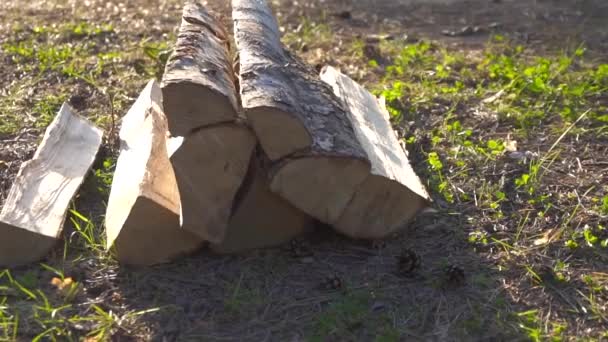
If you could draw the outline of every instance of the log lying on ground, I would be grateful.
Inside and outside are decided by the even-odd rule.
[[[245,178],[256,141],[255,137],[248,127],[238,122],[232,122],[202,128],[185,137],[182,143],[170,157],[177,179],[182,204],[181,213],[181,224],[183,228],[197,234],[201,238],[214,243],[220,243],[224,238],[235,196]]]
[[[236,109],[238,105],[234,83],[234,75],[228,49],[227,35],[218,19],[206,11],[204,7],[197,2],[188,2],[184,7],[182,21],[174,51],[168,61],[162,83],[163,102],[164,110],[168,119],[170,132],[174,136],[185,136],[195,129],[204,126],[234,120],[237,115]]]
[[[240,194],[236,208],[230,220],[225,238],[220,244],[210,244],[211,249],[218,253],[236,253],[252,249],[276,246],[285,243],[312,228],[314,223],[312,218],[294,207],[279,196],[270,191],[270,186],[265,168],[261,165],[261,157],[252,159],[248,175]]]
[[[390,123],[387,110],[381,106],[375,96],[351,79],[334,68],[327,66],[321,72],[321,79],[332,86],[335,93],[342,101],[349,113],[358,140],[365,150],[372,163],[371,175],[359,186],[355,195],[338,221],[334,223],[336,229],[352,237],[365,238],[381,238],[399,229],[421,209],[428,205],[429,197],[424,187],[410,165],[406,154],[399,143]]]
[[[122,264],[147,265],[166,262],[178,256],[190,253],[198,249],[203,241],[179,226],[180,201],[175,176],[168,157],[166,146],[167,123],[160,106],[161,94],[158,84],[154,81],[150,81],[135,103],[123,119],[120,133],[121,149],[115,172],[106,215],[107,249],[114,245],[118,259]]]
[[[20,168],[0,215],[0,265],[13,266],[40,260],[50,251],[59,237],[63,227],[68,207],[94,161],[102,140],[102,131],[85,119],[73,113],[69,106],[64,104],[56,117],[47,129],[43,139],[32,160],[25,162]]]
[[[277,24],[265,0],[232,0],[235,38],[240,61],[239,76],[242,106],[266,154],[276,163],[272,176],[271,189],[291,202],[295,206],[323,222],[330,223],[336,222],[352,197],[357,186],[365,179],[370,169],[370,162],[357,140],[351,123],[328,85],[322,82],[315,71],[307,66],[283,48]]]

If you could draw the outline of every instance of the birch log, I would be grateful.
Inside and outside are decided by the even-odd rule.
[[[0,265],[11,266],[32,262],[42,259],[52,248],[60,236],[70,202],[78,190],[91,166],[100,147],[102,139],[102,131],[85,119],[73,113],[70,107],[64,103],[56,117],[49,126],[32,160],[25,162],[20,168],[0,215]]]
[[[313,227],[313,219],[294,207],[282,198],[271,191],[267,173],[262,161],[264,157],[260,154],[252,159],[247,178],[241,192],[235,210],[230,219],[226,235],[221,243],[210,245],[211,249],[218,253],[236,253],[252,249],[277,246],[289,241]]]
[[[207,11],[199,2],[191,1],[184,6],[182,20],[173,54],[169,58],[162,81],[163,104],[168,120],[170,133],[174,136],[185,136],[195,129],[208,125],[234,120],[237,115],[238,104],[234,82],[234,74],[228,48],[228,40],[227,35],[218,19]]]
[[[342,101],[349,114],[358,140],[365,150],[372,163],[371,173],[360,186],[338,221],[334,223],[336,229],[352,237],[363,238],[379,238],[384,237],[404,226],[419,210],[428,205],[429,197],[424,187],[410,165],[406,154],[399,143],[390,123],[387,110],[380,105],[376,97],[354,81],[334,68],[329,66],[323,69],[321,75],[322,80],[331,85],[335,93]]]
[[[240,92],[243,109],[259,140],[264,151],[275,164],[272,174],[271,189],[285,198],[298,208],[326,223],[333,223],[339,218],[357,187],[370,171],[370,162],[356,138],[352,125],[343,109],[329,87],[320,80],[318,74],[282,47],[277,23],[265,0],[232,0],[236,46],[240,58],[239,74]]]
[[[203,241],[192,234],[182,229],[179,224],[180,200],[174,173],[170,163],[166,147],[167,122],[160,106],[161,94],[158,84],[151,80],[123,119],[120,133],[121,149],[115,172],[106,214],[107,248],[114,246],[118,260],[122,263],[136,265],[147,265],[167,262],[178,256],[190,253],[199,248]]]

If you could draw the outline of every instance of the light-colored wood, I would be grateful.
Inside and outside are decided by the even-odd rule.
[[[286,50],[281,43],[277,22],[265,0],[232,0],[235,39],[239,56],[239,79],[241,99],[244,111],[256,134],[264,151],[275,164],[271,173],[271,189],[305,212],[326,223],[334,222],[338,219],[357,187],[369,173],[370,163],[355,136],[354,129],[345,112],[329,86],[321,81],[316,72]]]
[[[58,114],[49,126],[32,160],[23,163],[17,175],[0,215],[0,265],[11,266],[37,261],[42,258],[51,250],[61,233],[70,202],[78,190],[91,166],[100,147],[102,139],[102,131],[87,120],[75,114],[67,104],[63,104]]]
[[[381,238],[401,228],[421,209],[428,205],[429,197],[424,187],[410,165],[406,154],[399,142],[389,120],[388,112],[379,104],[378,99],[360,85],[333,67],[324,67],[321,76],[322,80],[332,86],[335,93],[343,102],[355,129],[356,137],[365,150],[372,164],[371,174],[360,186],[338,221],[334,223],[335,228],[351,237],[364,238]]]
[[[238,105],[231,60],[229,51],[227,35],[218,19],[210,13],[199,2],[190,1],[184,6],[182,20],[174,50],[168,61],[162,81],[163,102],[164,110],[168,119],[170,132],[174,136],[184,136],[200,127],[234,120],[237,116]]]
[[[237,253],[252,249],[276,246],[283,244],[312,228],[314,223],[312,218],[294,207],[279,196],[270,191],[268,177],[258,158],[253,157],[247,179],[240,194],[237,206],[230,220],[225,238],[220,244],[210,244],[211,249],[218,253]]]
[[[170,157],[177,179],[181,200],[181,224],[183,228],[196,234],[207,241],[218,243],[223,240],[227,227],[235,196],[245,178],[252,153],[256,143],[255,135],[244,125],[236,122],[205,127],[185,137],[179,147],[172,147],[176,150]]]
[[[161,98],[160,88],[155,81],[150,81],[123,119],[120,135],[121,141],[121,150],[115,172],[106,214],[107,249],[114,246],[117,258],[122,264],[141,265],[148,265],[167,262],[178,256],[187,254],[196,250],[203,244],[202,240],[181,228],[179,222],[180,205],[176,179],[168,157],[166,142],[167,123],[160,106]]]

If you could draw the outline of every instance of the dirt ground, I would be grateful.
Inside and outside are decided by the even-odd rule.
[[[422,214],[403,232],[383,242],[351,241],[333,233],[325,226],[296,242],[304,247],[293,249],[291,245],[234,256],[214,256],[205,252],[165,265],[146,268],[122,267],[86,247],[71,249],[68,260],[62,260],[62,245],[45,261],[82,283],[84,289],[71,309],[80,316],[92,315],[91,304],[113,313],[117,322],[110,328],[113,341],[147,340],[162,341],[398,341],[445,341],[456,340],[511,341],[532,339],[520,325],[521,314],[538,307],[549,308],[547,317],[553,317],[552,306],[560,311],[559,318],[568,321],[569,336],[600,336],[607,320],[588,321],[564,291],[537,289],[526,294],[518,285],[520,274],[498,274],[501,263],[490,250],[480,253],[467,242],[472,213],[436,200],[433,210]],[[153,72],[156,64],[142,52],[147,43],[172,43],[180,19],[181,1],[173,0],[77,1],[73,0],[13,0],[0,4],[0,44],[30,39],[39,26],[51,27],[67,22],[111,23],[114,29],[108,34],[66,37],[50,34],[50,41],[82,43],[89,38],[100,51],[121,51],[124,55],[90,82],[52,72],[38,73],[15,61],[5,49],[0,50],[0,122],[17,122],[12,129],[0,129],[0,207],[22,161],[30,158],[44,129],[38,125],[41,109],[35,105],[53,94],[62,94],[79,111],[111,132],[110,113],[123,114]],[[283,32],[297,32],[304,19],[328,25],[333,35],[328,46],[301,47],[297,53],[313,65],[330,64],[339,66],[365,85],[377,82],[380,76],[366,73],[348,57],[351,42],[375,35],[388,35],[414,42],[422,39],[436,41],[452,49],[473,54],[481,50],[492,34],[501,34],[541,55],[570,50],[584,44],[592,61],[608,62],[608,2],[597,0],[464,0],[436,1],[395,0],[273,0],[273,5]],[[88,178],[77,200],[76,209],[93,220],[101,231],[107,195],[102,176]],[[421,270],[409,278],[398,274],[396,259],[404,249],[415,249],[422,261]],[[53,290],[47,281],[53,276],[46,268],[24,267],[11,270],[16,276],[34,277],[44,292]],[[595,174],[606,179],[606,147],[601,140],[592,152],[601,154]],[[591,259],[589,268],[599,272],[607,272],[605,254]],[[227,1],[209,0],[209,5],[224,14],[226,23],[230,23]],[[94,168],[103,170],[103,161],[113,155],[111,138]],[[69,324],[69,329],[83,335],[95,327],[92,323]],[[20,329],[20,340],[31,340],[40,330],[35,326]],[[411,154],[416,170],[423,170],[422,145]],[[458,266],[465,276],[460,280],[445,272],[447,266]],[[80,246],[72,227],[68,228],[63,239]],[[328,290],[323,283],[337,277],[344,286]]]

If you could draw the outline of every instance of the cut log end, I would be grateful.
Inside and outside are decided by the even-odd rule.
[[[2,222],[0,222],[0,266],[14,267],[37,261],[43,259],[56,243],[57,239],[52,237],[43,235]]]
[[[129,228],[123,230],[114,245],[117,259],[123,264],[136,265],[150,265],[168,262],[180,256],[190,254],[201,247],[202,241],[197,237],[181,229],[178,224],[179,220],[179,215],[154,201],[141,196],[131,210],[124,226]]]
[[[238,104],[234,82],[234,75],[230,59],[229,47],[220,20],[208,12],[201,3],[189,1],[184,5],[183,18],[173,52],[166,64],[162,84],[163,92],[164,110],[169,120],[169,130],[173,136],[184,136],[201,127],[223,122],[228,122],[236,120]]]
[[[252,158],[249,174],[241,194],[241,198],[230,220],[226,235],[223,241],[218,244],[211,244],[211,249],[217,253],[225,254],[242,252],[252,249],[277,246],[289,241],[313,227],[313,219],[299,210],[271,191],[265,170],[261,167],[258,158]]]
[[[258,107],[247,111],[248,119],[256,133],[265,152],[271,160],[276,160],[294,152],[310,147],[312,140],[306,129],[299,120],[284,112],[276,108],[266,107]]]
[[[191,133],[192,130],[196,128],[234,120],[237,116],[235,108],[232,102],[225,95],[198,84],[183,82],[177,82],[173,83],[167,83],[162,86],[163,103],[168,119],[169,130],[172,136],[185,136]]]
[[[338,221],[334,224],[335,229],[346,235],[354,238],[375,239],[382,238],[404,227],[420,209],[424,208],[427,204],[426,200],[399,183],[383,177],[371,175],[360,186]]]
[[[184,138],[182,145],[171,155],[171,161],[176,174],[182,206],[181,211],[182,227],[210,242],[219,243],[223,240],[233,204],[234,198],[245,177],[252,153],[256,142],[254,136],[247,127],[239,124],[224,124],[201,129]]]
[[[322,157],[305,157],[288,161],[276,171],[272,178],[271,189],[300,209],[318,219],[331,224],[335,223],[339,218],[353,196],[356,189],[365,179],[369,173],[369,164],[359,159]]]
[[[340,218],[335,224],[336,229],[352,237],[359,238],[382,238],[404,226],[417,212],[428,204],[428,194],[410,164],[407,155],[401,146],[391,125],[386,109],[379,104],[377,99],[362,86],[332,67],[325,67],[321,73],[321,78],[332,87],[335,94],[341,100],[348,111],[349,118],[353,124],[357,139],[366,152],[372,164],[371,174],[360,187]]]

